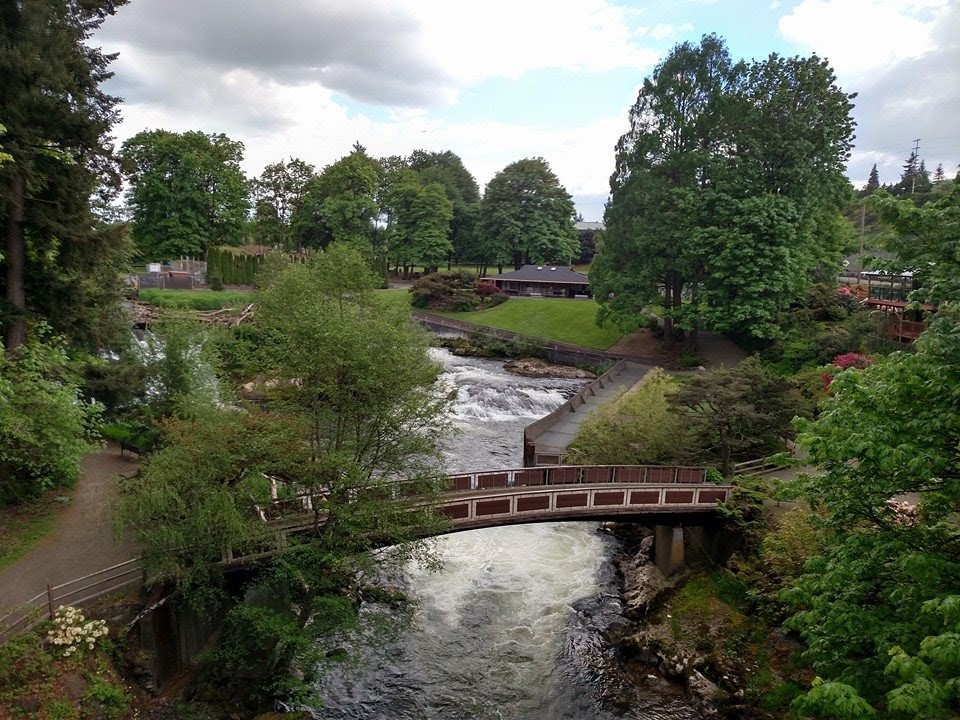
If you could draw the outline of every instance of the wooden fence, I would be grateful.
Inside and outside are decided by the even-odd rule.
[[[51,619],[59,606],[70,606],[81,607],[105,595],[142,583],[143,579],[143,569],[139,557],[57,585],[47,584],[47,589],[0,617],[0,645],[15,634],[32,628],[44,620]]]

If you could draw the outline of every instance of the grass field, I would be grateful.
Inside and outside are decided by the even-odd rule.
[[[219,310],[225,308],[242,308],[254,301],[255,294],[251,292],[196,290],[143,289],[139,293],[139,299],[162,308],[173,309],[212,310]]]
[[[596,349],[607,349],[621,337],[622,333],[613,324],[598,328],[595,323],[597,304],[592,300],[580,300],[537,298],[512,298],[506,302],[491,309],[474,312],[438,313],[451,318],[520,333],[534,337]]]
[[[521,333],[529,336],[596,349],[606,349],[618,341],[622,334],[617,328],[610,324],[598,328],[595,323],[597,304],[592,300],[581,300],[538,298],[512,298],[506,302],[491,309],[472,312],[436,312],[436,314],[480,325]],[[407,289],[378,290],[378,295],[383,302],[402,307],[409,307],[410,295]]]

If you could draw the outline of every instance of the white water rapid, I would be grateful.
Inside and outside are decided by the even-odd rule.
[[[326,704],[313,712],[316,719],[351,718],[368,720],[475,719],[533,720],[638,718],[685,720],[699,717],[669,685],[653,680],[638,688],[621,673],[596,626],[618,621],[616,579],[610,560],[616,541],[597,532],[597,523],[566,523],[525,525],[457,533],[436,540],[444,569],[436,573],[411,568],[406,587],[418,602],[408,615],[377,604],[363,607],[367,621],[382,621],[395,630],[385,642],[374,643],[367,637],[352,638],[347,649],[360,661],[327,672],[319,688]],[[452,472],[522,466],[522,427],[554,409],[579,387],[582,381],[529,379],[506,374],[499,361],[455,357],[443,349],[433,351],[446,370],[442,381],[456,388],[455,420],[464,432],[447,443],[448,470]]]

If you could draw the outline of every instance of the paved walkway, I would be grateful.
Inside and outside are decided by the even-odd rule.
[[[698,336],[698,349],[697,354],[706,361],[708,367],[713,368],[721,366],[733,367],[737,365],[747,357],[747,353],[727,337],[706,331],[699,331]]]
[[[580,424],[603,404],[623,391],[635,385],[650,371],[651,367],[627,361],[622,371],[588,396],[584,404],[565,414],[556,424],[535,440],[536,454],[541,455],[564,455],[567,447],[577,434]]]
[[[87,455],[83,461],[83,472],[74,489],[64,494],[72,498],[70,504],[61,511],[54,529],[37,543],[24,557],[0,572],[0,613],[16,606],[44,591],[48,583],[54,586],[130,559],[137,554],[131,545],[114,541],[109,515],[116,490],[115,476],[130,475],[137,471],[137,461],[126,456],[121,458],[119,447],[112,443],[99,453]]]

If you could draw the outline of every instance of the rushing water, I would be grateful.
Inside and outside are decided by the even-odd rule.
[[[603,719],[619,717],[682,720],[699,717],[672,687],[652,678],[639,686],[624,675],[602,640],[601,628],[620,621],[615,577],[609,562],[615,542],[597,531],[597,524],[568,522],[511,526],[457,533],[436,540],[444,569],[434,574],[418,568],[410,569],[406,588],[418,600],[410,615],[378,605],[364,606],[366,619],[396,628],[390,639],[374,643],[362,637],[352,639],[350,651],[360,659],[355,665],[337,667],[325,676],[320,690],[326,705],[314,713],[317,718],[354,718],[367,720],[446,719]],[[458,357],[437,349],[434,356],[445,368],[443,381],[456,388],[455,421],[464,432],[446,443],[447,466],[451,472],[520,466],[522,462],[522,427],[558,407],[583,381],[527,379],[509,375],[497,361]]]

